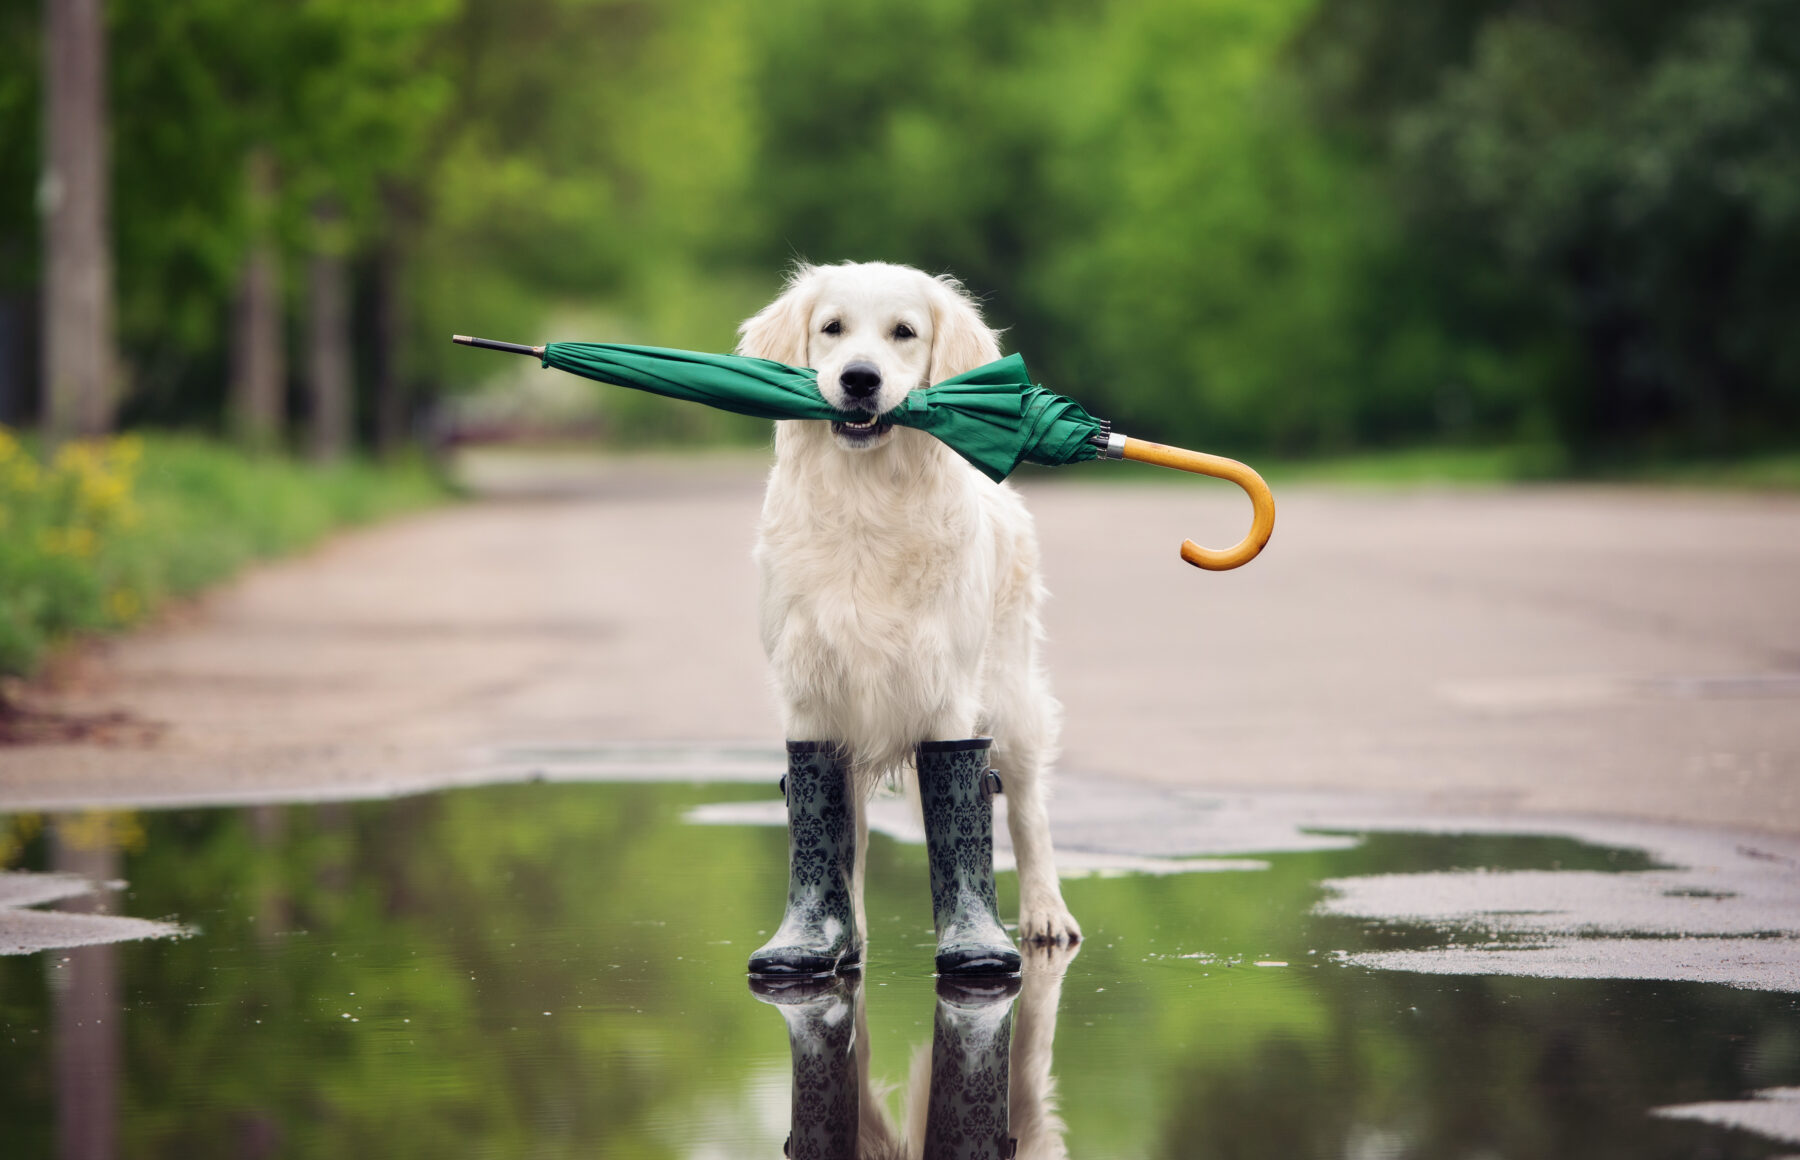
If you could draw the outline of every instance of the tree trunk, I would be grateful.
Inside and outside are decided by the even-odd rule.
[[[273,164],[265,153],[253,153],[248,164],[248,195],[251,203],[252,237],[244,262],[234,305],[230,413],[234,433],[242,447],[264,452],[278,445],[282,436],[286,376],[280,257],[268,224],[274,193]]]
[[[105,91],[106,47],[102,0],[45,0],[45,168],[39,193],[44,222],[45,269],[43,317],[44,429],[51,444],[71,438],[102,435],[111,429],[114,417],[117,358],[115,350],[112,273],[108,231],[109,169],[107,158]]]
[[[123,1016],[117,946],[105,943],[55,952],[59,965],[53,976],[53,1076],[56,1112],[57,1157],[61,1160],[111,1160],[119,1154],[119,1109],[122,1070]],[[51,869],[84,877],[94,883],[108,883],[120,876],[121,855],[111,835],[82,835],[82,841],[71,842],[60,818],[50,833]],[[109,913],[112,909],[107,897],[97,892],[62,901],[58,909],[82,913]]]
[[[0,425],[22,427],[31,413],[31,402],[35,395],[35,375],[30,364],[31,332],[38,330],[32,309],[36,301],[23,295],[0,294]]]
[[[337,238],[338,214],[323,203],[314,210],[315,243],[308,267],[307,379],[310,408],[310,453],[315,460],[327,462],[341,458],[350,450],[353,388],[349,325],[349,281],[347,265]]]
[[[399,226],[390,223],[390,233],[379,249],[375,273],[376,291],[375,313],[376,367],[375,393],[376,449],[383,456],[391,456],[402,446],[407,434],[410,408],[405,386],[401,353],[404,333],[404,293],[402,285],[403,265],[400,243],[394,235]]]

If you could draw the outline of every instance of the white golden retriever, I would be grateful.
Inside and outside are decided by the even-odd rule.
[[[823,397],[839,410],[868,413],[864,422],[787,421],[776,424],[776,462],[768,482],[755,557],[762,575],[761,632],[790,739],[838,741],[850,746],[857,770],[857,846],[853,892],[860,929],[867,931],[861,893],[868,831],[862,803],[883,776],[903,769],[920,741],[993,736],[992,763],[1001,774],[1020,887],[1019,935],[1028,942],[1073,942],[1081,933],[1063,900],[1053,860],[1046,808],[1048,768],[1055,755],[1061,714],[1040,662],[1042,586],[1033,521],[1014,489],[991,482],[936,438],[883,420],[910,392],[1001,357],[997,337],[957,281],[885,262],[796,267],[780,297],[741,326],[738,353],[814,368]]]

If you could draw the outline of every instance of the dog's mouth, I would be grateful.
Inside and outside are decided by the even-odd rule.
[[[873,443],[890,430],[893,424],[877,416],[871,415],[865,420],[835,420],[831,422],[831,431],[843,442],[851,446],[865,446]]]

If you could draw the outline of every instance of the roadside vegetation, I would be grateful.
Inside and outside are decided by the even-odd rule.
[[[0,426],[0,676],[29,674],[54,645],[76,634],[119,629],[141,622],[169,599],[191,594],[254,560],[304,549],[334,529],[424,507],[446,495],[443,486],[419,460],[381,467],[357,459],[316,466],[273,455],[251,455],[200,437],[155,433],[67,443],[46,460],[14,432]]]

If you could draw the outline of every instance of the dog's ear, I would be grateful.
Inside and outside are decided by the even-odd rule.
[[[813,296],[813,277],[816,267],[799,262],[790,274],[782,294],[762,310],[741,324],[736,353],[802,367],[807,364],[807,351]]]
[[[1001,358],[998,333],[985,324],[974,300],[955,278],[944,275],[933,280],[933,300],[934,332],[928,382],[935,383]]]

